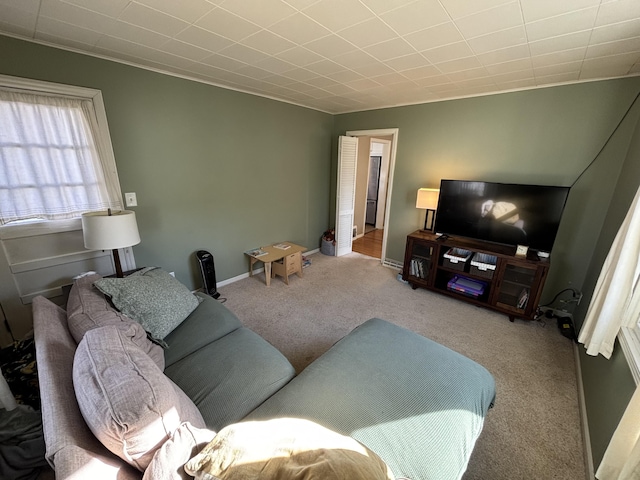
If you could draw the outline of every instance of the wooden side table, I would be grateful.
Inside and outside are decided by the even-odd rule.
[[[249,251],[244,253],[250,258],[250,265],[249,276],[253,276],[253,272],[254,264],[259,261],[264,262],[265,276],[265,283],[269,287],[272,276],[278,275],[283,276],[286,284],[289,285],[289,275],[296,274],[302,278],[302,252],[306,251],[305,247],[294,244],[290,242],[282,242],[280,243],[290,247],[286,249],[278,248],[272,245],[260,248],[267,253],[259,256],[252,255]],[[282,259],[282,263],[278,262]]]

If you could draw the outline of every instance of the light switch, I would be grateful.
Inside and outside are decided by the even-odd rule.
[[[133,207],[137,206],[137,202],[136,193],[125,193],[125,202],[127,207]]]

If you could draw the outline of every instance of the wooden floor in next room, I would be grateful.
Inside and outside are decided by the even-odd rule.
[[[384,229],[373,229],[361,237],[353,241],[352,246],[352,250],[361,254],[376,258],[381,258]]]

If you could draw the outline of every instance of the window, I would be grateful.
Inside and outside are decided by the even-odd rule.
[[[58,220],[81,217],[82,212],[122,208],[121,194],[100,91],[0,76],[0,226],[28,219]]]

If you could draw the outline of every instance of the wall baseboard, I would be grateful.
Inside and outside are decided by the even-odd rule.
[[[581,424],[585,467],[587,480],[595,480],[595,472],[590,438],[584,391],[584,386],[582,380],[581,366],[579,356],[579,346],[574,343],[574,358],[576,369],[578,396]]]

